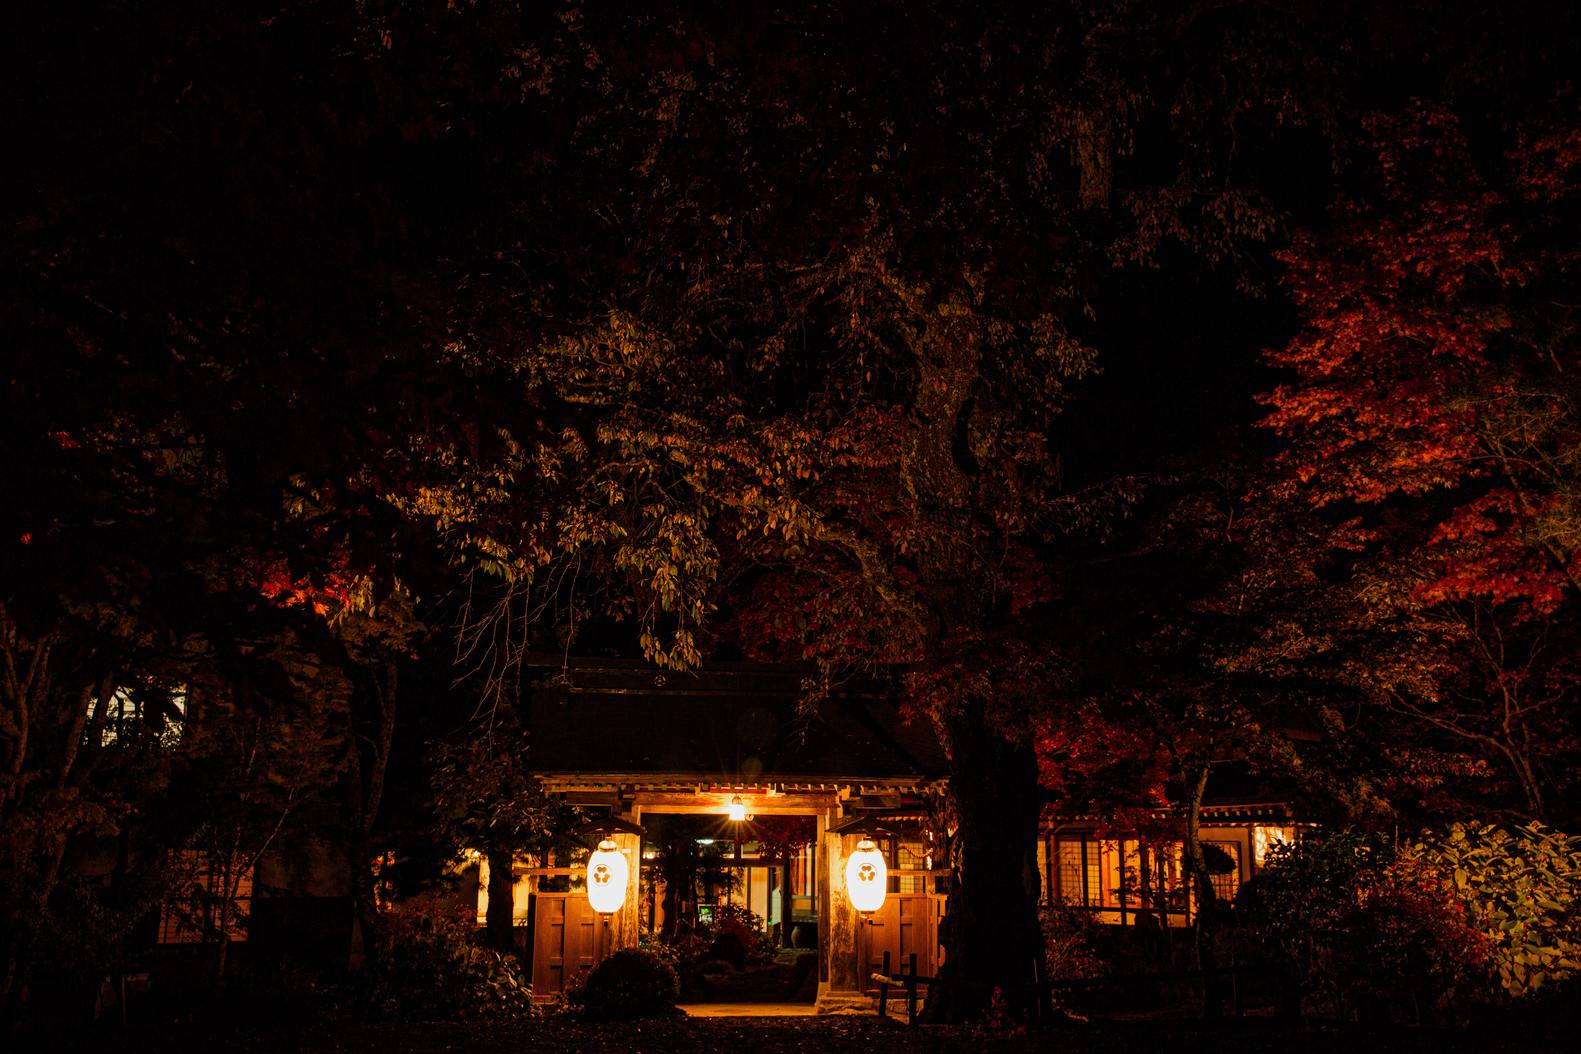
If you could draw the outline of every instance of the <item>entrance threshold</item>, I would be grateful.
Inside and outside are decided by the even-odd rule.
[[[793,1017],[814,1016],[815,1004],[802,1002],[728,1002],[724,1003],[683,1003],[678,1005],[688,1016],[705,1018],[724,1017]]]

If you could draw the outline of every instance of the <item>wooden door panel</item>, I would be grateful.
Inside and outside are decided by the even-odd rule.
[[[890,894],[881,910],[872,914],[871,923],[861,925],[858,941],[859,963],[863,964],[862,983],[864,990],[876,991],[877,985],[870,980],[871,974],[882,971],[884,951],[890,952],[891,973],[900,973],[909,964],[909,954],[916,953],[918,974],[935,977],[938,964],[938,925],[943,898],[927,893]]]
[[[565,982],[564,968],[567,919],[567,895],[539,894],[535,897],[532,983],[534,995],[556,995],[564,992]]]
[[[534,996],[552,996],[561,994],[580,974],[584,974],[609,954],[610,937],[607,926],[591,908],[584,895],[573,893],[540,893],[535,896],[533,964],[532,975]]]

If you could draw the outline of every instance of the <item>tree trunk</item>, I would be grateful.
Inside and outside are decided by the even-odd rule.
[[[923,1019],[931,1023],[957,1023],[978,1020],[998,996],[1013,1015],[1024,1020],[1046,1017],[1046,1000],[1038,982],[1037,962],[1044,955],[1037,913],[1038,873],[1035,855],[1039,804],[1036,761],[1031,745],[1007,742],[983,724],[983,704],[975,702],[950,723],[950,778],[959,823],[952,889],[941,935],[947,957],[930,989]]]
[[[373,699],[378,707],[377,719],[371,735],[363,737],[367,758],[364,762],[361,750],[351,752],[361,790],[359,816],[353,849],[355,853],[354,916],[359,939],[353,946],[353,956],[360,952],[363,962],[382,945],[378,937],[382,925],[376,903],[372,835],[382,802],[382,794],[393,738],[396,712],[397,668],[391,661],[371,673]]]
[[[1519,786],[1526,800],[1529,817],[1539,822],[1546,822],[1546,811],[1540,783],[1531,763],[1529,751],[1522,745],[1515,742],[1512,736],[1506,734],[1500,746],[1515,774]]]
[[[1202,802],[1212,763],[1205,763],[1197,770],[1190,786],[1186,820],[1185,849],[1196,899],[1194,935],[1198,969],[1204,970],[1203,989],[1203,1013],[1206,1018],[1217,1019],[1223,1016],[1223,987],[1219,978],[1211,973],[1217,968],[1215,937],[1217,909],[1216,897],[1199,834]]]
[[[672,940],[676,937],[681,919],[682,907],[682,897],[679,883],[666,877],[661,905],[663,916],[661,936],[666,941]]]
[[[1114,147],[1113,142],[1114,135],[1110,108],[1106,105],[1096,103],[1081,107],[1077,117],[1073,151],[1079,174],[1078,198],[1083,209],[1102,209],[1108,207],[1112,192]]]
[[[510,848],[496,845],[489,848],[487,855],[489,875],[487,887],[488,901],[486,916],[486,942],[488,946],[502,952],[514,954],[516,950],[514,939],[514,896],[513,853]]]
[[[215,898],[213,924],[217,934],[217,944],[212,981],[214,992],[223,990],[228,964],[229,932],[233,915],[235,882],[233,873],[238,865],[239,845],[232,848],[221,863],[217,890],[211,857],[209,870],[205,876],[208,896]]]

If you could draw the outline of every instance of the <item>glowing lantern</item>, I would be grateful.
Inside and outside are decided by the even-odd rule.
[[[864,837],[859,841],[855,850],[848,859],[845,872],[847,893],[854,907],[865,916],[880,909],[886,897],[888,884],[887,866],[883,856],[872,840]]]
[[[733,822],[742,822],[746,820],[746,807],[739,796],[734,796],[727,807],[727,815],[729,820]]]
[[[586,887],[590,906],[599,914],[607,916],[617,912],[624,902],[629,876],[629,866],[624,854],[618,850],[614,841],[606,838],[600,842],[597,849],[588,857]]]

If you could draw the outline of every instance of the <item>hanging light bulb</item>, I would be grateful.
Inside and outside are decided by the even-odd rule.
[[[746,808],[739,795],[735,795],[727,806],[727,816],[730,821],[735,822],[742,822],[747,819]]]
[[[847,893],[854,907],[865,917],[881,908],[886,898],[888,883],[887,866],[882,854],[871,839],[863,837],[847,861],[845,872]]]
[[[618,911],[624,902],[629,876],[629,866],[624,854],[620,852],[612,839],[604,838],[588,859],[586,883],[586,889],[590,905],[599,914],[608,916]]]

